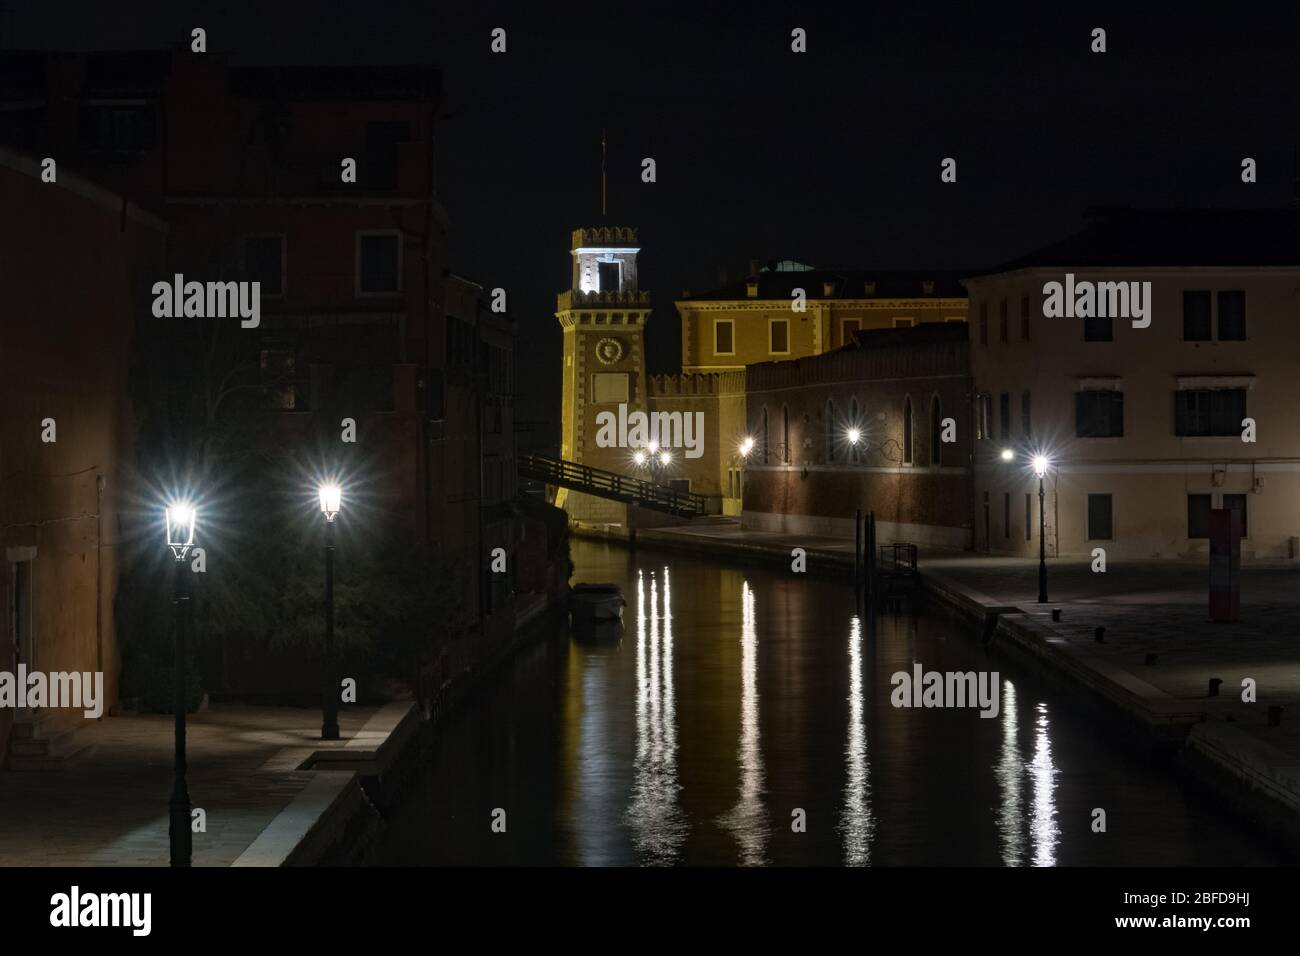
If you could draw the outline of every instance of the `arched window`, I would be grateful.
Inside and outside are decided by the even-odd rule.
[[[939,467],[942,463],[942,443],[941,439],[942,417],[941,402],[937,394],[932,397],[930,421],[930,464]]]
[[[764,464],[769,464],[769,418],[767,408],[764,406],[762,410],[760,436],[762,460]]]
[[[783,405],[782,413],[783,417],[782,426],[782,460],[784,464],[789,464],[791,460],[790,449],[789,415],[787,406]]]
[[[826,463],[833,463],[835,459],[835,409],[833,400],[828,399],[825,408],[824,433],[824,459]]]
[[[903,408],[903,448],[902,452],[904,464],[913,464],[913,440],[914,436],[913,421],[913,411],[910,397],[906,397]]]

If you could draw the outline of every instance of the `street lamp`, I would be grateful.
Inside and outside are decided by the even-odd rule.
[[[859,428],[855,427],[851,427],[847,430],[846,437],[851,445],[855,446],[861,441],[861,432]]]
[[[194,541],[195,509],[187,503],[176,502],[166,508],[166,541],[175,559],[173,570],[174,640],[174,783],[169,805],[169,830],[170,866],[175,867],[190,867],[192,855],[191,807],[186,780],[187,763],[186,758],[186,615],[189,607],[190,595],[185,558]]]
[[[1045,492],[1044,479],[1050,463],[1046,456],[1040,454],[1033,457],[1033,469],[1039,480],[1040,522],[1040,557],[1038,581],[1039,589],[1037,602],[1041,604],[1048,602],[1045,556]]]
[[[338,688],[334,672],[334,595],[333,580],[335,541],[334,534],[334,520],[341,510],[341,487],[335,483],[324,483],[318,488],[320,507],[326,520],[325,567],[325,593],[326,605],[325,636],[324,689],[322,701],[322,740],[340,740],[338,717]]]
[[[746,459],[752,451],[754,446],[754,440],[752,437],[746,436],[741,442],[739,446],[739,452],[742,457]]]
[[[646,454],[639,450],[635,452],[633,457],[634,463],[638,468],[643,467],[646,463]]]

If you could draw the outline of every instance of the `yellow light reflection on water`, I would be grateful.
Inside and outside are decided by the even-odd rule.
[[[846,864],[856,866],[869,865],[874,822],[870,804],[870,769],[865,718],[862,637],[861,620],[855,615],[851,621],[848,647],[850,668],[849,707],[849,720],[846,747],[846,782],[843,811],[840,830],[844,840]]]
[[[763,802],[764,772],[760,742],[757,666],[758,640],[756,622],[754,593],[746,581],[742,584],[741,677],[742,685],[740,731],[737,749],[740,777],[737,803],[721,822],[733,832],[739,847],[741,865],[763,865],[767,863],[766,848],[769,833],[766,812]]]
[[[671,623],[671,592],[666,568],[664,572],[662,634],[660,630],[659,582],[652,572],[648,589],[644,576],[639,573],[637,582],[636,741],[632,795],[626,818],[632,833],[633,844],[642,855],[643,862],[662,865],[674,863],[688,830],[684,815],[676,802],[680,786],[677,779],[676,757],[677,745]]]

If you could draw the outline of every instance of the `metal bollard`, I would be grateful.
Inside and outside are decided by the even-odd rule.
[[[1283,708],[1281,705],[1269,705],[1267,713],[1267,722],[1268,726],[1273,727],[1280,726],[1280,724]]]
[[[1145,655],[1145,664],[1149,666],[1157,664],[1158,656],[1156,653],[1149,653]]]
[[[1208,696],[1213,697],[1219,696],[1219,689],[1223,681],[1219,678],[1210,678],[1208,682]]]
[[[1059,622],[1061,619],[1061,608],[1057,607],[1052,609],[1051,614],[1051,620],[1054,622]]]
[[[1104,635],[1105,633],[1105,626],[1097,626],[1094,630],[1094,638],[1096,643],[1105,643]]]

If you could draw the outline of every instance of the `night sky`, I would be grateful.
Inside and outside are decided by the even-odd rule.
[[[447,265],[486,284],[506,287],[519,327],[525,419],[558,415],[560,342],[554,295],[568,286],[570,230],[600,223],[600,135],[608,130],[609,222],[641,229],[641,280],[656,302],[648,333],[651,371],[676,371],[680,334],[672,298],[742,277],[750,259],[793,258],[823,267],[941,269],[989,266],[1076,230],[1088,205],[1277,206],[1290,203],[1300,128],[1300,12],[1260,3],[1210,15],[1183,4],[1158,12],[1048,3],[1020,9],[992,5],[772,4],[583,4],[214,2],[56,3],[41,0],[0,5],[0,43],[7,48],[90,50],[154,48],[187,39],[192,26],[206,27],[210,51],[232,50],[237,64],[441,64],[450,114],[440,133],[440,191],[453,223]],[[947,155],[958,160],[958,183],[941,184],[938,164]],[[557,440],[553,430],[520,434],[521,449]],[[508,30],[508,53],[489,52],[490,30]],[[1240,161],[1256,158],[1259,182],[1240,183]],[[1093,27],[1107,29],[1107,54],[1089,52]],[[789,51],[794,26],[808,30],[808,53]],[[656,159],[658,182],[640,182],[641,158]]]

